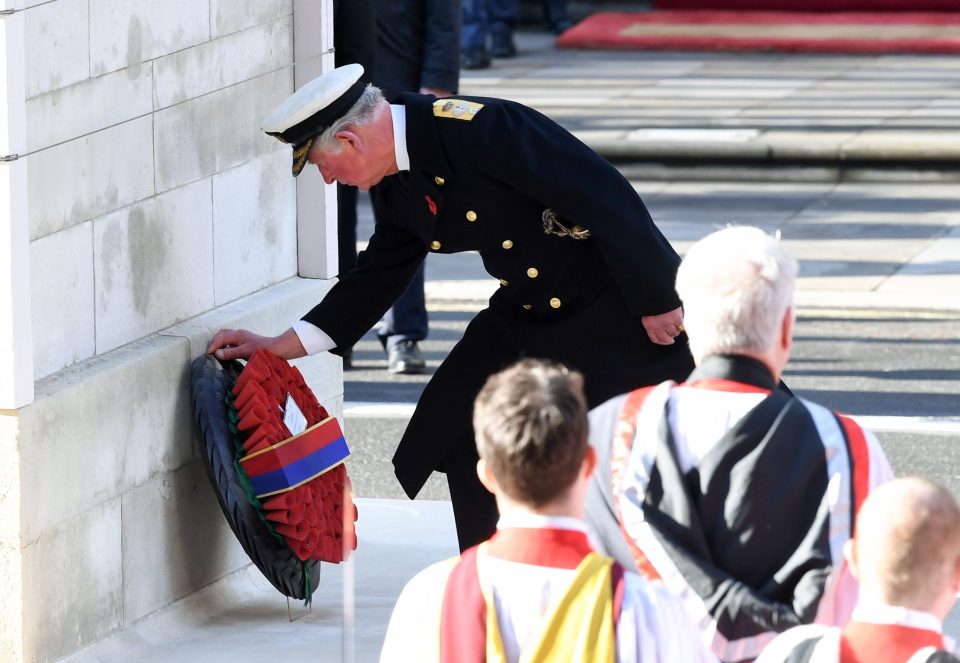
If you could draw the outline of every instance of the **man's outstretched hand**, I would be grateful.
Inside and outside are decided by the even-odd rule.
[[[247,330],[222,329],[216,333],[208,346],[206,352],[214,354],[219,360],[248,359],[257,349],[266,349],[278,356],[285,359],[292,359],[307,355],[296,333],[292,328],[278,336],[272,337],[259,335]]]
[[[663,314],[642,317],[641,321],[651,341],[657,344],[664,345],[672,345],[676,337],[684,330],[683,325],[683,313],[682,306]]]

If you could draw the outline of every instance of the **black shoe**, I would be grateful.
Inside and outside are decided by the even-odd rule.
[[[425,368],[425,362],[417,342],[412,340],[404,340],[391,347],[388,351],[388,370],[390,373],[403,374],[419,374],[423,372]]]
[[[462,51],[461,68],[467,70],[476,70],[489,68],[491,64],[490,57],[484,48],[478,48],[467,49]]]
[[[573,21],[567,19],[563,19],[552,23],[549,26],[550,31],[557,35],[561,34],[570,28],[574,25]]]
[[[497,33],[492,33],[491,54],[492,58],[511,58],[517,56],[517,50],[513,38],[512,33],[508,32],[501,32]]]

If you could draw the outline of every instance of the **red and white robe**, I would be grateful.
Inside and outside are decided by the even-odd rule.
[[[780,635],[764,649],[756,663],[957,663],[958,659],[952,655],[954,643],[942,634],[942,623],[935,615],[905,608],[885,605],[859,605],[855,610],[851,621],[843,628],[809,625],[793,628]]]
[[[560,602],[572,600],[569,591],[576,581],[578,567],[588,559],[605,559],[593,552],[582,522],[573,518],[537,516],[529,513],[502,513],[497,534],[488,542],[465,552],[463,556],[428,567],[407,583],[394,608],[381,655],[381,663],[492,660],[485,652],[498,651],[505,662],[515,663],[541,640],[568,637],[569,632],[545,633]],[[611,590],[621,596],[613,604],[612,648],[616,661],[661,662],[689,661],[695,663],[717,660],[699,641],[699,635],[677,599],[664,590],[628,572],[612,579]],[[500,647],[491,644],[487,608],[480,585],[491,593],[495,614],[495,629]],[[550,661],[574,660],[572,651],[570,659],[551,657]],[[456,569],[474,570],[473,577]]]
[[[723,662],[752,660],[780,632],[803,623],[843,624],[857,601],[856,583],[843,564],[842,545],[852,534],[856,510],[869,491],[894,475],[875,437],[850,419],[777,389],[771,374],[762,363],[746,357],[708,357],[684,384],[666,383],[618,397],[590,412],[591,444],[607,453],[605,478],[611,482],[609,518],[617,520],[639,571],[660,579],[681,598],[711,648]],[[588,495],[588,522],[598,520]]]

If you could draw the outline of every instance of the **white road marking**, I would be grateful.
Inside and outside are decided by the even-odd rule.
[[[936,418],[932,417],[884,416],[853,415],[852,418],[863,427],[875,432],[890,432],[953,435],[960,435],[960,417]],[[405,402],[351,402],[344,403],[344,415],[354,417],[385,418],[410,418],[416,404]]]
[[[935,418],[931,417],[879,416],[853,416],[854,420],[864,428],[877,432],[902,432],[928,434],[960,435],[960,417]]]
[[[415,403],[397,402],[356,402],[348,401],[344,403],[344,416],[366,417],[373,418],[409,418],[414,411]]]

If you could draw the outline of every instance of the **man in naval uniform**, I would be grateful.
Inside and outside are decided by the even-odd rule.
[[[592,406],[636,386],[685,377],[693,367],[683,331],[682,309],[672,285],[680,259],[654,224],[637,192],[610,164],[554,122],[530,108],[505,100],[469,97],[444,98],[408,93],[389,105],[377,89],[361,84],[362,66],[348,64],[313,80],[288,98],[264,122],[264,131],[293,146],[293,175],[308,162],[317,166],[325,180],[369,188],[387,177],[396,178],[389,190],[392,199],[353,271],[345,275],[316,307],[280,336],[267,338],[245,330],[220,330],[207,348],[221,359],[244,357],[263,346],[286,359],[324,351],[343,352],[374,324],[407,285],[427,254],[478,251],[486,268],[501,286],[471,323],[425,389],[393,458],[396,474],[406,493],[413,499],[434,470],[447,473],[461,550],[486,539],[496,530],[497,510],[493,496],[479,483],[471,419],[472,401],[489,375],[524,357],[546,358],[566,364],[585,375],[587,403]]]

